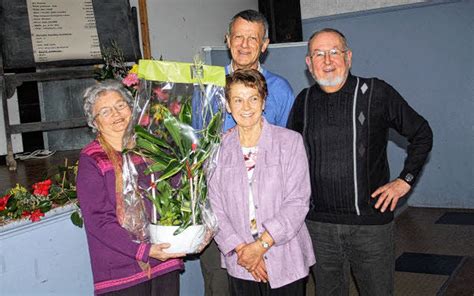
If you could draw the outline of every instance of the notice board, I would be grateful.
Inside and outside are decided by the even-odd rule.
[[[35,61],[33,50],[31,27],[27,0],[0,0],[1,46],[3,61],[3,67],[6,73],[10,69],[34,68],[39,64],[46,67],[76,66],[97,64],[102,62],[101,57],[96,57],[80,59],[64,59],[56,61],[44,62]],[[97,31],[98,39],[100,47],[110,46],[110,41],[114,40],[123,51],[126,61],[136,61],[141,57],[138,33],[138,26],[136,14],[130,9],[129,0],[92,0],[93,9]],[[43,9],[48,6],[48,0],[42,1],[35,1],[37,5],[35,9]],[[78,0],[61,0],[62,3],[70,1],[72,6]],[[68,17],[65,13],[64,17]],[[44,2],[43,6],[40,5]]]

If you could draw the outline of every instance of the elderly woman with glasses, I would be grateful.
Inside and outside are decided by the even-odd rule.
[[[223,137],[215,171],[209,181],[209,197],[213,210],[218,218],[219,230],[215,238],[222,255],[222,266],[226,268],[229,276],[229,291],[231,295],[305,295],[305,285],[310,267],[315,261],[311,240],[304,222],[309,208],[310,184],[307,158],[302,138],[298,133],[268,123],[262,115],[265,105],[267,90],[265,79],[258,70],[237,70],[226,79],[226,108],[237,123],[236,127],[229,130]]]
[[[182,260],[176,258],[186,255],[166,253],[165,250],[170,244],[152,244],[135,240],[133,235],[124,228],[124,202],[122,194],[122,154],[124,133],[130,123],[132,114],[130,106],[132,98],[129,92],[118,82],[110,80],[91,86],[84,93],[84,111],[89,125],[97,135],[96,139],[83,148],[80,154],[77,182],[77,191],[86,231],[93,275],[95,294],[108,295],[179,295],[179,273],[183,266]],[[145,188],[149,186],[150,180],[142,173],[143,169],[139,169],[139,182]],[[150,211],[150,204],[149,200],[143,200],[145,210]],[[143,162],[138,166],[146,166]]]

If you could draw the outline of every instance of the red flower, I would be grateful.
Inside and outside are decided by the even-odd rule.
[[[52,182],[50,179],[47,179],[47,180],[33,184],[32,187],[34,189],[33,194],[36,195],[42,196],[46,196],[49,194],[49,190],[51,186]]]
[[[30,219],[33,223],[34,222],[40,221],[41,217],[45,216],[46,215],[39,210],[41,209],[37,209],[31,213]]]
[[[196,150],[198,145],[196,144],[198,143],[193,143],[191,146],[192,151],[195,151]]]
[[[9,194],[6,195],[0,198],[0,211],[1,211],[5,210],[9,199],[12,196]]]
[[[28,211],[23,211],[21,215],[22,218],[29,217],[31,213]]]
[[[172,102],[169,107],[170,112],[174,115],[180,114],[179,113],[181,109],[181,104],[180,106],[179,102],[174,101],[176,102]]]

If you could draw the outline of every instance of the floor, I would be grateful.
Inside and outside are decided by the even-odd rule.
[[[66,159],[69,164],[74,163],[78,161],[80,150],[72,150],[70,151],[58,151],[50,157],[41,159],[16,160],[17,162],[17,171],[9,171],[5,165],[0,165],[0,194],[3,194],[8,189],[13,187],[18,183],[25,186],[30,189],[32,184],[45,179],[57,173],[59,166],[64,166]]]
[[[396,219],[396,253],[395,295],[406,296],[441,295],[474,296],[474,209],[470,210],[443,209],[433,208],[419,208],[407,207]],[[58,152],[46,159],[35,159],[18,161],[18,170],[11,173],[6,166],[0,164],[0,193],[2,194],[17,183],[28,186],[56,173],[57,167],[64,164],[65,159],[70,163],[76,162],[79,155],[79,150]],[[310,281],[307,295],[314,295],[314,283]],[[350,295],[358,295],[354,283],[352,283]]]
[[[421,208],[407,207],[396,219],[396,246],[395,250],[396,260],[395,285],[395,295],[400,296],[447,295],[452,296],[474,296],[474,210],[465,210],[430,208]],[[310,280],[308,287],[307,296],[314,295],[314,283]],[[351,282],[350,296],[359,295],[353,282]]]
[[[465,289],[456,294],[452,294],[454,286],[450,286],[459,274],[459,270],[465,270],[465,262],[471,262],[474,255],[474,210],[463,210],[420,208],[409,208],[396,218],[396,272],[395,277],[396,295],[437,295],[463,295],[474,296],[474,268],[470,269],[470,281],[466,281]],[[464,222],[462,217],[466,218]]]

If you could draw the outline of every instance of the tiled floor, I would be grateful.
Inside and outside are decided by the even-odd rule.
[[[474,210],[462,210],[407,207],[396,219],[396,246],[395,251],[398,269],[395,273],[395,296],[429,296],[434,295],[465,296],[474,296],[474,246]],[[308,286],[307,296],[314,295],[313,288],[314,283],[310,282]],[[359,295],[353,283],[351,283],[350,296]],[[435,223],[442,217],[441,222],[454,224],[443,224]]]
[[[474,296],[474,242],[474,228],[473,221],[474,210],[462,210],[427,208],[409,208],[396,217],[396,246],[395,253],[400,271],[395,271],[395,295],[399,296],[450,295],[462,296],[463,295]],[[18,171],[12,173],[4,166],[0,166],[0,194],[17,183],[28,186],[55,173],[58,165],[63,165],[66,157],[70,164],[78,159],[79,151],[58,152],[48,159],[18,161]],[[314,295],[314,283],[310,282],[307,295]],[[350,295],[359,295],[352,282]]]
[[[396,218],[396,258],[399,258],[399,264],[405,257],[405,270],[410,268],[412,272],[400,271],[395,272],[396,295],[454,295],[458,296],[465,295],[474,296],[474,268],[468,267],[469,271],[462,283],[463,290],[452,294],[450,289],[441,289],[444,284],[452,287],[456,283],[457,269],[463,267],[464,262],[460,262],[459,258],[464,259],[474,256],[474,210],[464,210],[421,208],[409,208]],[[442,216],[445,222],[454,224],[442,224],[436,223]]]

